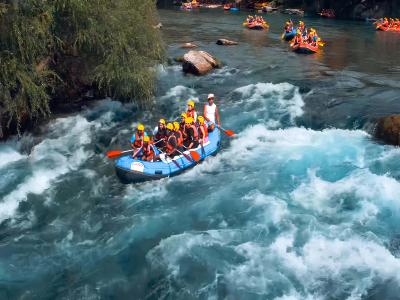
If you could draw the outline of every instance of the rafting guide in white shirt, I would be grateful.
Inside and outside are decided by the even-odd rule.
[[[207,102],[209,102],[204,105],[204,118],[207,122],[209,126],[208,127],[209,131],[210,131],[214,130],[216,122],[219,128],[220,124],[220,120],[217,106],[214,102],[214,94],[209,94],[207,98]]]

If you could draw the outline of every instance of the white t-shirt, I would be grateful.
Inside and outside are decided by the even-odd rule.
[[[211,106],[209,104],[205,104],[205,117],[211,121],[211,122],[215,123],[216,121],[216,106],[214,102]]]

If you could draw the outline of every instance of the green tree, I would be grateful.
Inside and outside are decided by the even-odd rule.
[[[143,107],[150,104],[154,89],[155,64],[162,62],[164,52],[159,32],[152,27],[157,21],[155,1],[149,0],[32,0],[15,1],[0,1],[0,114],[11,122],[19,123],[24,119],[44,117],[50,113],[49,102],[54,96],[68,102],[63,96],[65,91],[75,88],[76,81],[95,87],[99,96],[109,96],[115,98],[134,101]],[[79,63],[79,71],[72,79],[70,66]]]

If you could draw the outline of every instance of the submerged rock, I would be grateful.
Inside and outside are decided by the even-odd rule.
[[[217,59],[210,54],[204,51],[197,51],[191,50],[183,56],[183,71],[186,73],[190,73],[196,75],[204,75],[210,71],[215,68],[219,68],[220,64]]]
[[[218,39],[216,43],[218,45],[237,45],[238,43],[239,42],[229,40],[227,39]]]
[[[383,117],[378,120],[377,126],[375,132],[375,137],[385,142],[386,143],[394,145],[400,145],[400,115],[391,115],[389,116]]]
[[[181,45],[180,48],[189,49],[193,48],[197,48],[198,46],[196,44],[192,43],[185,43]]]

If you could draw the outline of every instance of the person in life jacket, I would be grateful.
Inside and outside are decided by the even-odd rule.
[[[166,155],[167,155],[172,158],[173,156],[180,154],[175,150],[177,150],[178,144],[176,136],[174,131],[174,127],[172,123],[168,123],[166,127],[167,129],[166,133],[167,133],[166,145],[165,150]]]
[[[153,133],[154,137],[154,145],[155,145],[160,149],[164,148],[165,147],[166,131],[166,123],[164,119],[160,119],[158,125],[155,129]]]
[[[300,30],[297,30],[295,38],[294,38],[292,43],[291,45],[293,46],[299,44],[300,44],[304,41],[303,40],[302,34]]]
[[[195,109],[195,102],[193,100],[189,100],[187,104],[188,108],[186,114],[187,117],[191,117],[195,120],[197,120],[197,113]]]
[[[285,27],[284,28],[285,32],[289,33],[290,32],[293,30],[293,24],[292,20],[290,20],[285,23]]]
[[[299,29],[303,35],[304,32],[305,30],[305,25],[303,21],[299,21],[298,31]]]
[[[316,45],[317,47],[318,37],[316,33],[315,29],[311,28],[308,33],[307,40],[305,41],[309,44],[310,44],[315,47]]]
[[[198,119],[198,127],[199,141],[203,146],[203,144],[208,142],[208,130],[207,125],[203,116],[199,116]]]
[[[400,22],[398,18],[395,18],[394,22],[394,26],[395,28],[399,28]]]
[[[313,46],[317,46],[319,41],[320,41],[320,39],[315,29],[311,29],[312,37],[312,44]]]
[[[194,126],[194,121],[192,117],[187,117],[185,121],[185,127],[184,132],[185,132],[184,136],[184,140],[183,144],[185,148],[190,149],[195,148],[199,145],[198,136],[198,131],[195,125]]]
[[[183,136],[182,132],[180,128],[180,124],[178,122],[174,122],[173,124],[174,128],[174,133],[176,137],[177,141],[177,146],[179,150],[182,150],[183,142]]]
[[[143,146],[143,138],[148,135],[147,134],[144,130],[145,129],[143,124],[138,124],[136,132],[132,135],[130,143],[133,150],[134,149],[135,151]]]
[[[180,128],[183,129],[185,125],[185,120],[187,116],[185,112],[183,112],[180,117]]]
[[[204,118],[207,122],[208,127],[208,131],[213,131],[215,127],[215,122],[219,127],[220,125],[220,121],[218,109],[215,103],[214,102],[214,94],[210,93],[212,94],[208,94],[207,101],[207,102],[204,106],[204,113],[203,111]]]
[[[153,161],[154,159],[155,153],[153,147],[153,146],[150,141],[150,137],[146,136],[143,139],[142,157],[140,158],[144,161]]]
[[[384,27],[388,27],[389,25],[389,21],[387,17],[386,16],[383,20],[382,24]]]

